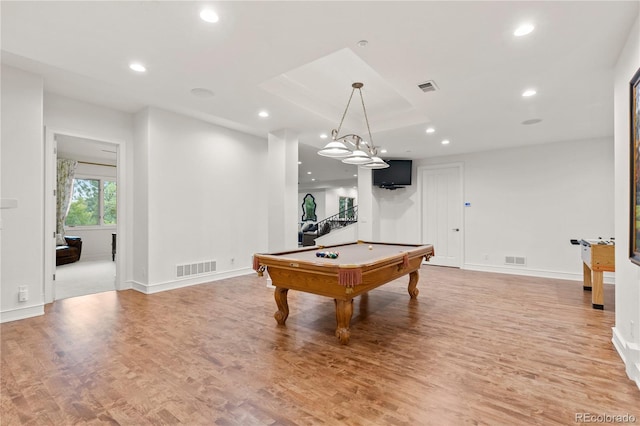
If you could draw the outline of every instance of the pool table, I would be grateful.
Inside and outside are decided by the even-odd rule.
[[[290,289],[316,294],[333,298],[335,303],[337,327],[335,333],[341,344],[348,344],[350,336],[350,322],[353,312],[353,298],[409,273],[408,291],[411,298],[416,298],[419,292],[416,287],[419,277],[418,272],[423,259],[427,260],[434,255],[433,245],[390,244],[358,241],[354,243],[342,244],[330,246],[316,246],[290,251],[267,254],[254,254],[253,267],[260,275],[266,269],[275,287],[274,297],[278,308],[274,316],[278,324],[284,325],[289,313],[287,294]],[[316,257],[318,252],[339,252],[338,258]]]

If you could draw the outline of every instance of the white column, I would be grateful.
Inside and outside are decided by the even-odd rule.
[[[3,65],[1,73],[1,119],[2,123],[0,145],[2,156],[0,163],[1,197],[8,200],[3,203],[7,209],[1,209],[2,225],[0,244],[2,252],[0,278],[0,322],[11,321],[44,314],[44,263],[45,241],[51,245],[52,236],[44,234],[44,184],[43,101],[43,77]],[[22,288],[28,293],[27,300],[20,301],[19,293]]]
[[[298,234],[298,205],[298,139],[297,134],[287,128],[268,134],[268,160],[269,164],[268,185],[268,248],[269,252],[297,249]]]
[[[372,180],[372,170],[358,167],[358,239],[365,241],[378,241],[379,237],[379,221],[377,203],[373,189]]]

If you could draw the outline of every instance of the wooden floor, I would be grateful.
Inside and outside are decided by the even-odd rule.
[[[335,317],[332,299],[289,291],[290,316],[285,327],[275,324],[273,290],[265,288],[265,279],[252,275],[147,296],[134,291],[112,292],[59,301],[46,307],[44,316],[1,325],[1,425],[142,424],[235,425],[452,425],[475,424],[500,425],[575,425],[576,413],[634,415],[640,424],[640,390],[625,374],[624,367],[611,342],[614,319],[612,286],[606,286],[605,311],[591,310],[590,294],[582,291],[582,283],[429,267],[422,267],[418,300],[411,301],[406,291],[408,276],[379,288],[356,300],[349,345],[341,346],[334,337]]]

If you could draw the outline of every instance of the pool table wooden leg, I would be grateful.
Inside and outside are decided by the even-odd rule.
[[[416,289],[419,278],[419,274],[417,270],[410,273],[410,278],[408,286],[408,292],[411,298],[414,299],[418,296],[419,292],[417,288]]]
[[[277,313],[275,311],[274,317],[279,325],[284,325],[289,314],[289,311],[287,299],[288,290],[290,289],[284,288],[276,287],[274,294],[274,296],[278,309]]]
[[[346,344],[349,342],[350,334],[349,325],[350,327],[350,322],[353,312],[353,299],[347,300],[343,300],[333,299],[336,307],[336,316],[337,326],[335,334],[341,344]]]

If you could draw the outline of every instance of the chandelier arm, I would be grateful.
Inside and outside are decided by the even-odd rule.
[[[368,147],[370,152],[372,153],[375,148],[372,137],[371,133],[367,114],[364,102],[362,93],[360,88],[358,88],[364,113],[365,120],[367,127],[369,138],[369,140],[370,144],[367,144],[367,148]]]
[[[338,136],[342,126],[351,102],[354,92],[357,89],[353,88],[347,104],[342,116],[341,120],[338,127],[336,134],[336,136]],[[365,114],[366,116],[366,111]]]
[[[354,139],[359,138],[359,136],[355,134],[348,134],[335,138],[336,141],[340,141],[341,140],[355,147],[357,147],[357,144],[353,142]]]

